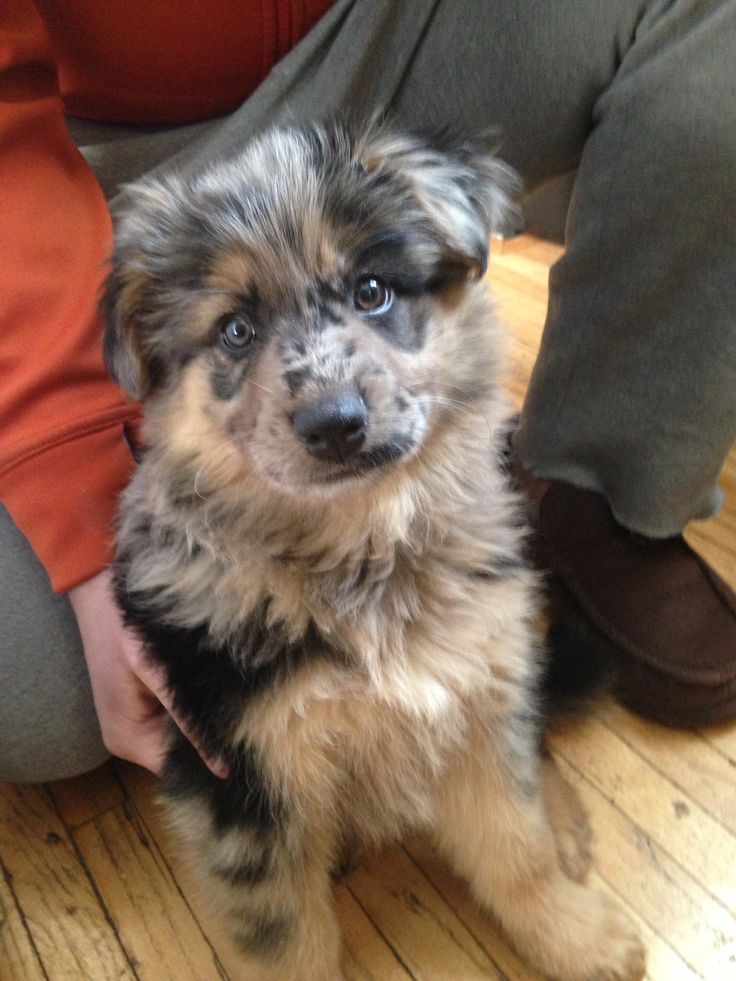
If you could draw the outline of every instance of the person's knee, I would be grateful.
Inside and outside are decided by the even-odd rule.
[[[20,702],[18,713],[4,707],[3,721],[6,732],[0,747],[0,780],[11,783],[38,783],[66,779],[90,771],[104,762],[110,755],[103,743],[91,699],[85,704],[84,698],[79,698],[54,712],[45,707],[40,712],[29,713]]]
[[[42,782],[70,777],[93,769],[110,756],[102,741],[81,641],[74,616],[67,598],[53,594],[46,575],[27,542],[6,511],[0,505],[0,780],[23,783]]]

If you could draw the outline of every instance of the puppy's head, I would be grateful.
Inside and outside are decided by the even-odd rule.
[[[237,159],[216,165],[195,178],[143,182],[129,189],[126,205],[118,217],[116,248],[104,302],[107,317],[106,356],[112,374],[132,396],[145,401],[149,442],[165,445],[200,472],[210,465],[231,476],[254,472],[285,491],[303,494],[347,487],[356,479],[372,479],[420,454],[434,427],[445,423],[459,404],[466,411],[494,385],[493,341],[479,279],[486,267],[489,236],[503,218],[514,179],[504,164],[463,147],[441,148],[376,127],[356,134],[338,123],[291,130],[275,130],[250,145]]]

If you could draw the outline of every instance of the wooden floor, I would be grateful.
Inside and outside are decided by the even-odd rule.
[[[204,903],[190,884],[157,812],[153,777],[131,765],[111,764],[83,778],[41,787],[2,787],[0,799],[0,977],[3,981],[137,979],[144,981],[204,981],[237,977],[237,966]],[[625,904],[639,923],[649,949],[649,978],[664,981],[698,978],[723,981],[736,977],[736,728],[676,733],[647,724],[608,704],[585,721],[554,737],[553,749],[588,809],[596,838],[594,882]],[[477,978],[528,981],[537,978],[505,943],[496,927],[471,904],[464,889],[423,842],[415,840],[378,857],[351,875],[335,892],[344,938],[346,977],[355,981],[470,981]],[[547,271],[560,248],[522,237],[494,251],[493,277],[502,312],[517,335],[512,389],[520,400],[535,354],[546,303]],[[723,483],[728,502],[720,518],[693,530],[691,538],[732,584],[736,585],[736,459],[732,453]]]

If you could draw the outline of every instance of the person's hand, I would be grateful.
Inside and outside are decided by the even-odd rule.
[[[93,696],[105,746],[114,755],[144,766],[160,775],[166,750],[167,712],[196,747],[208,767],[219,777],[226,777],[228,770],[222,761],[208,757],[186,726],[175,714],[162,670],[149,662],[135,633],[126,627],[113,595],[110,570],[106,570],[70,591],[69,596],[79,627],[92,686]]]

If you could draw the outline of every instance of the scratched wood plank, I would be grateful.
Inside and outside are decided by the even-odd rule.
[[[44,789],[40,787],[3,785],[0,794],[0,858],[7,872],[35,949],[50,981],[93,978],[97,981],[121,981],[134,976],[119,940],[107,917],[78,857],[66,830]]]
[[[226,976],[193,914],[184,900],[155,842],[151,839],[132,803],[124,803],[76,829],[75,838],[140,981],[219,981]]]
[[[373,923],[350,892],[346,885],[342,884],[335,889],[336,911],[340,925],[343,949],[342,954],[342,969],[346,981],[406,981],[413,976],[405,969]]]
[[[66,826],[72,830],[97,817],[121,803],[125,797],[124,790],[115,776],[112,761],[88,773],[71,779],[49,783],[47,787]]]
[[[503,978],[502,974],[468,929],[402,848],[397,847],[365,862],[348,877],[347,886],[398,955],[401,961],[417,981],[445,981],[449,978],[461,978],[465,981],[486,981]]]
[[[426,840],[416,837],[405,844],[406,851],[455,913],[463,922],[474,938],[502,972],[502,976],[509,981],[543,981],[543,976],[524,962],[511,946],[497,922],[471,900],[466,883],[452,872]]]
[[[736,768],[706,740],[697,733],[669,729],[639,718],[613,702],[606,702],[596,710],[597,717],[654,769],[666,776],[673,785],[683,790],[687,796],[695,800],[732,834],[736,834]]]
[[[718,752],[724,757],[732,768],[736,768],[736,726],[730,724],[701,730],[701,734],[706,741]]]
[[[617,735],[596,719],[590,718],[565,733],[555,733],[550,740],[552,747],[610,799],[615,799],[618,808],[729,910],[736,910],[736,839],[697,802],[653,768],[643,765],[639,756]]]
[[[43,970],[40,960],[34,948],[29,931],[24,922],[17,902],[10,885],[10,877],[6,870],[0,868],[0,977],[6,981],[44,981],[48,977]]]

